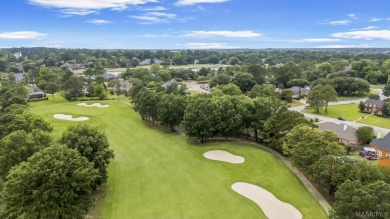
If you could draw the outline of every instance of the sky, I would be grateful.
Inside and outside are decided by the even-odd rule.
[[[0,0],[0,48],[17,47],[41,47],[107,49],[225,49],[298,48],[379,48],[390,47],[390,0],[385,0]]]

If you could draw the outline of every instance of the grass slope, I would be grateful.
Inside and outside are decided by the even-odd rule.
[[[77,116],[87,116],[92,118],[84,123],[97,126],[105,131],[109,139],[110,145],[115,151],[115,158],[109,166],[109,178],[106,188],[106,195],[90,213],[95,218],[188,218],[266,218],[256,204],[234,192],[231,188],[232,184],[239,181],[253,183],[267,189],[282,201],[290,203],[300,211],[305,218],[327,218],[325,211],[310,194],[293,173],[285,166],[283,162],[272,154],[248,144],[228,143],[219,143],[200,145],[191,143],[189,138],[178,134],[168,133],[148,127],[131,108],[120,101],[105,101],[101,104],[109,104],[110,108],[89,108],[76,106],[76,103],[65,103],[42,105],[42,103],[32,103],[31,111],[42,116],[54,126],[54,136],[58,138],[71,122],[54,119],[52,115],[56,113],[70,114]],[[201,154],[212,149],[222,149],[246,158],[245,164],[236,165],[205,159]]]

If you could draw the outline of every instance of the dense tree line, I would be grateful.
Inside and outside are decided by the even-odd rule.
[[[360,218],[355,212],[365,212],[369,211],[376,212],[388,212],[390,209],[388,204],[390,199],[390,194],[388,189],[390,185],[389,169],[375,165],[363,159],[356,158],[345,156],[346,152],[344,147],[339,144],[337,135],[333,132],[327,131],[320,132],[315,128],[305,125],[298,125],[286,134],[283,145],[283,152],[291,161],[294,164],[303,171],[313,180],[331,195],[335,200],[331,214],[331,218]]]
[[[85,125],[72,126],[64,133],[59,142],[54,141],[51,135],[52,127],[40,117],[29,112],[26,99],[27,94],[22,85],[4,85],[0,89],[0,143],[0,218],[83,218],[92,202],[90,194],[107,179],[107,166],[114,155],[109,148],[107,137],[96,128]]]

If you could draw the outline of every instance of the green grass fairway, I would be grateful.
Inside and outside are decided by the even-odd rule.
[[[343,117],[345,119],[349,121],[354,121],[358,119],[362,116],[366,116],[369,114],[359,112],[358,105],[356,104],[346,104],[344,105],[338,105],[328,106],[328,114],[327,114],[322,110],[320,111],[322,116],[325,116],[333,118]],[[302,111],[306,113],[316,114],[315,110],[311,109],[309,109]]]
[[[293,205],[302,213],[303,217],[316,219],[327,218],[326,212],[291,171],[284,164],[281,160],[271,153],[247,144],[233,143],[193,144],[190,139],[185,136],[175,133],[170,133],[148,127],[130,106],[116,100],[100,102],[104,104],[110,104],[109,108],[100,108],[76,106],[77,102],[42,105],[37,103],[32,103],[31,111],[42,116],[53,125],[54,131],[53,135],[58,138],[67,126],[76,123],[55,119],[51,116],[57,113],[70,114],[78,116],[89,116],[90,120],[83,122],[104,129],[109,139],[110,145],[115,151],[115,158],[109,166],[109,178],[104,195],[90,213],[94,218],[113,219],[144,218],[255,218],[266,218],[260,208],[250,200],[239,195],[230,188],[232,184],[240,181],[256,184],[270,191],[278,198]],[[209,160],[203,157],[203,153],[215,149],[221,149],[246,158],[245,164],[232,164]]]

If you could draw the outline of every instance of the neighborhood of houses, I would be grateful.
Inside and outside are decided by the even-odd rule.
[[[384,166],[390,166],[390,132],[385,137],[381,138],[381,136],[372,140],[368,147],[360,147],[363,151],[359,154],[370,160],[378,160],[379,165]],[[354,127],[344,124],[338,124],[330,122],[318,122],[318,129],[321,131],[329,130],[335,132],[337,135],[340,143],[351,146],[359,146],[360,143],[356,133],[356,129]],[[125,80],[121,79],[122,72],[116,71],[107,71],[102,76],[107,83],[113,79],[119,79],[120,90],[124,93],[126,93],[132,88],[132,84]],[[374,114],[381,114],[382,108],[385,103],[384,101],[371,99],[368,99],[363,102],[364,106],[364,111]],[[299,100],[302,95],[307,96],[310,91],[310,87],[302,87],[294,86],[289,88],[292,92],[292,97]],[[38,87],[28,87],[28,94],[30,99],[48,98],[45,92]],[[14,75],[16,83],[21,83],[25,81],[24,73],[18,73]],[[166,88],[172,84],[178,82],[174,79],[171,79],[163,84],[162,87]],[[68,63],[67,67],[76,68],[83,68],[83,66],[74,65],[74,66]],[[146,64],[150,65],[150,60],[144,60]],[[87,92],[86,87],[83,91]]]

